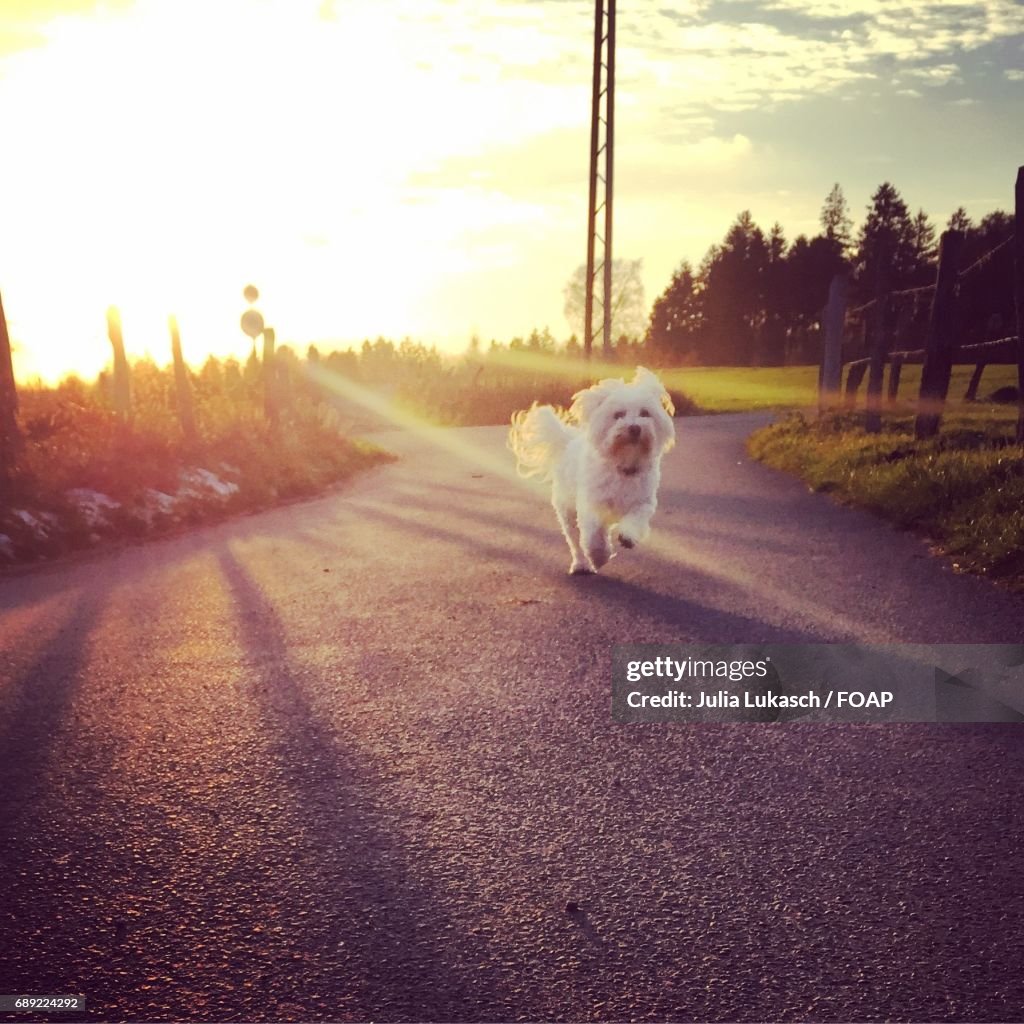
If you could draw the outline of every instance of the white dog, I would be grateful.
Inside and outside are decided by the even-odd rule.
[[[667,392],[655,374],[639,366],[632,382],[608,378],[575,395],[567,414],[546,404],[513,414],[508,443],[517,460],[520,476],[539,476],[553,483],[552,503],[571,552],[570,574],[595,573],[611,559],[613,537],[626,549],[648,538],[650,520],[656,509],[661,457],[674,445],[673,405]],[[578,525],[579,543],[573,531]]]

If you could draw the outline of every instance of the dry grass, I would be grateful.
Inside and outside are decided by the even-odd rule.
[[[155,389],[163,374],[151,366],[137,374],[136,413],[131,423],[124,423],[111,411],[102,387],[69,380],[57,388],[22,388],[20,416],[25,442],[0,511],[0,553],[7,562],[50,557],[100,542],[149,535],[315,493],[389,457],[374,446],[342,436],[331,416],[322,411],[297,408],[274,430],[263,419],[257,388],[245,388],[233,395],[196,388],[200,436],[191,443],[184,441],[171,403]],[[223,490],[189,483],[199,469],[213,476]],[[100,514],[91,513],[88,507],[93,494],[102,496]]]

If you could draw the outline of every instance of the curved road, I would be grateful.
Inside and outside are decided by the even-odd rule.
[[[0,992],[81,992],[92,1020],[1024,1020],[1024,876],[1021,860],[1024,735],[1018,726],[615,726],[609,716],[610,645],[621,640],[1015,642],[1021,639],[1024,603],[929,556],[923,544],[746,460],[742,442],[757,416],[681,420],[679,448],[668,458],[655,547],[622,554],[600,578],[568,578],[568,556],[542,492],[513,481],[499,428],[380,437],[405,457],[324,498],[0,581]]]

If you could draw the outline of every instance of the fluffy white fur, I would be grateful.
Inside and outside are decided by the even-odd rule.
[[[522,476],[538,476],[552,482],[552,503],[571,552],[570,574],[595,573],[612,558],[614,540],[627,549],[647,539],[657,503],[661,457],[674,445],[673,407],[669,395],[655,374],[640,366],[631,382],[608,378],[576,394],[567,413],[548,405],[536,405],[514,414],[508,442]]]

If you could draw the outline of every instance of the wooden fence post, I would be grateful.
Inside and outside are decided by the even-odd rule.
[[[130,371],[125,352],[121,322],[119,310],[114,305],[107,309],[107,321],[108,335],[113,351],[113,368],[114,406],[116,412],[126,423],[131,417]]]
[[[12,355],[9,335],[1,297],[0,300],[0,497],[7,488],[23,441],[17,422],[18,396],[14,377]]]
[[[844,273],[833,277],[829,289],[828,300],[822,315],[822,323],[824,340],[821,370],[819,381],[819,414],[836,406],[841,387],[842,365],[841,351],[847,301],[848,279]]]
[[[1017,322],[1018,405],[1018,417],[1016,433],[1016,441],[1024,445],[1024,165],[1018,169],[1015,187],[1014,287]]]
[[[876,278],[875,303],[871,310],[872,317],[871,344],[868,383],[866,395],[866,411],[865,427],[868,433],[878,433],[881,429],[881,407],[885,365],[888,353],[890,306],[888,275],[888,267],[884,258],[880,256]]]
[[[890,361],[890,371],[887,394],[887,403],[891,406],[897,402],[903,363],[904,360],[902,355],[893,355]]]
[[[270,424],[276,425],[278,418],[278,392],[277,381],[279,368],[275,356],[275,341],[276,337],[274,328],[265,328],[263,332],[263,373],[264,395],[264,411],[265,417]]]
[[[955,317],[957,277],[964,233],[949,229],[941,235],[938,268],[926,342],[914,435],[919,439],[932,438],[938,431],[950,381],[956,332]]]
[[[191,387],[186,366],[183,357],[179,327],[175,315],[168,318],[171,337],[177,411],[184,438],[187,444],[194,445],[198,438]]]
[[[979,361],[975,366],[964,397],[965,401],[972,402],[977,399],[977,394],[984,371],[987,366],[986,362]]]
[[[849,409],[853,409],[856,404],[856,398],[857,392],[865,374],[867,367],[867,361],[862,359],[851,363],[848,371],[845,392],[845,406]]]

